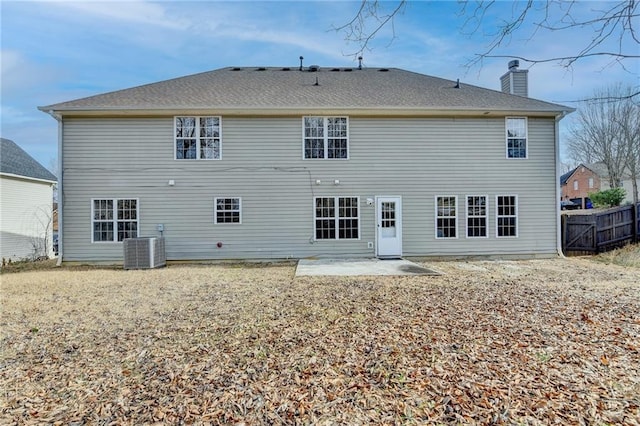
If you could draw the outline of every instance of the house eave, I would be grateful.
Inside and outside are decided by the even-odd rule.
[[[318,115],[338,115],[384,117],[431,117],[454,116],[490,116],[500,117],[516,115],[523,115],[531,117],[554,117],[565,115],[574,110],[530,110],[475,108],[450,108],[394,107],[374,108],[352,107],[285,107],[279,108],[231,107],[213,107],[197,107],[145,108],[69,108],[54,110],[44,107],[38,107],[41,111],[69,117],[123,117],[193,115],[201,115],[212,114],[230,116],[297,116],[313,114]]]
[[[43,183],[51,185],[53,185],[57,183],[57,181],[53,180],[44,179],[27,176],[14,174],[10,173],[0,172],[0,176],[10,178],[22,180],[35,181],[33,182]]]

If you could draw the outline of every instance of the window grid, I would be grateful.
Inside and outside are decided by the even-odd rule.
[[[304,159],[348,159],[348,117],[303,117],[304,138],[304,149],[303,155]]]
[[[496,237],[518,237],[517,216],[517,196],[511,195],[500,195],[496,197]]]
[[[221,117],[210,116],[202,117],[175,117],[175,133],[176,159],[221,159]]]
[[[457,196],[436,196],[436,238],[440,239],[451,238],[457,238]]]
[[[328,239],[359,239],[359,201],[358,197],[315,197],[314,214],[315,239],[319,240]]]
[[[527,119],[518,117],[507,117],[506,122],[507,150],[507,158],[519,158],[523,159],[527,158]]]
[[[488,237],[487,230],[487,218],[488,214],[487,201],[487,196],[467,196],[467,238],[484,238]]]
[[[227,223],[241,224],[241,198],[215,198],[214,202],[215,208],[214,223],[218,224]]]
[[[121,242],[127,238],[134,238],[138,237],[138,201],[135,199],[94,199],[92,202],[92,242]]]

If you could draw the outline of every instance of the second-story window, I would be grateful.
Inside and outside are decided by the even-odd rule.
[[[314,117],[303,117],[303,150],[304,159],[348,159],[348,117]]]
[[[175,117],[175,158],[181,160],[183,159],[202,160],[221,159],[221,117],[213,116],[204,116],[200,117],[188,116]]]
[[[527,150],[527,119],[522,117],[506,117],[506,138],[507,158],[514,159],[524,159],[528,157]]]

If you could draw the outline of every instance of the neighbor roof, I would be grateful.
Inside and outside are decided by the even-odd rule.
[[[9,174],[36,179],[56,182],[57,178],[50,172],[22,149],[14,141],[0,137],[0,173]]]
[[[578,168],[579,167],[577,167],[567,172],[560,177],[560,185],[564,185],[566,184],[568,179],[573,175]]]
[[[492,112],[525,112],[552,115],[573,111],[570,107],[500,92],[462,83],[456,88],[456,82],[395,68],[320,68],[313,72],[307,69],[272,67],[229,67],[221,69],[56,104],[38,108],[46,112],[106,112],[131,111],[160,112],[199,110],[218,111],[222,113],[254,111],[270,112],[359,110],[366,111],[462,111],[479,113]]]

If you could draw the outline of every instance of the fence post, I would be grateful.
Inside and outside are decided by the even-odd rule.
[[[638,232],[638,228],[640,228],[640,203],[636,204],[633,204],[633,209],[631,210],[633,214],[633,242],[636,243],[640,241],[640,235]]]

